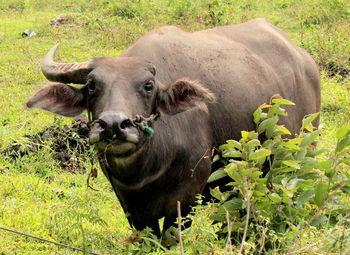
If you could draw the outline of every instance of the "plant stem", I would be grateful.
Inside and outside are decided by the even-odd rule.
[[[181,255],[184,255],[184,250],[182,238],[181,225],[182,225],[181,222],[181,205],[180,201],[177,201],[177,205],[178,217],[178,231],[179,237],[180,249]]]
[[[228,254],[232,254],[232,250],[231,235],[232,223],[229,218],[229,214],[227,210],[226,211],[226,216],[228,232],[227,240],[226,245],[226,250],[228,250]]]
[[[246,188],[247,194],[247,209],[246,220],[245,225],[244,232],[241,245],[238,254],[242,254],[242,253],[244,246],[244,245],[246,238],[249,222],[250,214],[250,198],[251,198],[249,193],[247,192],[249,192],[248,188]]]

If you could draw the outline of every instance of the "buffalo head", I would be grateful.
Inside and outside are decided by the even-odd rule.
[[[27,107],[37,107],[58,114],[66,116],[75,116],[87,109],[91,112],[92,120],[92,126],[89,138],[92,144],[97,144],[98,150],[117,157],[127,156],[138,150],[144,144],[145,138],[143,133],[132,124],[132,120],[136,115],[149,116],[158,112],[173,115],[184,111],[205,101],[211,101],[215,98],[212,93],[198,82],[185,79],[179,79],[170,84],[163,84],[156,79],[156,67],[145,59],[134,57],[121,57],[117,58],[107,57],[96,58],[88,62],[76,63],[60,63],[54,62],[53,58],[58,46],[58,43],[47,53],[42,63],[42,71],[48,80],[55,82],[41,89],[27,101]],[[70,83],[82,85],[81,87],[66,85]]]

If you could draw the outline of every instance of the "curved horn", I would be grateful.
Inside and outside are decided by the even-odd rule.
[[[92,61],[77,63],[60,63],[54,62],[53,58],[57,49],[59,44],[54,45],[50,50],[45,56],[42,62],[41,68],[43,73],[48,80],[57,82],[68,83],[84,84],[86,82],[86,78],[89,73],[92,69]]]

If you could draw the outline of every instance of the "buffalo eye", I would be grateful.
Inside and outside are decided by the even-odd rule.
[[[88,91],[89,95],[91,95],[95,93],[96,87],[95,82],[91,80],[89,80],[87,85],[88,87]]]
[[[152,91],[154,86],[152,82],[148,82],[144,84],[144,90],[148,92],[151,92]]]

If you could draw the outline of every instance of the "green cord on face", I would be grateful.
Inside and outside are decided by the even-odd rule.
[[[144,127],[143,131],[145,135],[146,139],[149,139],[153,137],[154,133],[154,129],[150,127]]]
[[[151,139],[153,136],[155,132],[153,128],[149,126],[158,118],[159,118],[160,114],[158,111],[157,113],[153,114],[152,114],[147,118],[144,117],[140,115],[138,115],[133,119],[130,120],[130,122],[132,126],[137,128],[143,132],[146,139]]]
[[[154,133],[154,129],[152,127],[146,126],[142,124],[137,124],[137,128],[138,126],[139,128],[144,134],[146,139],[151,139],[153,137]]]

